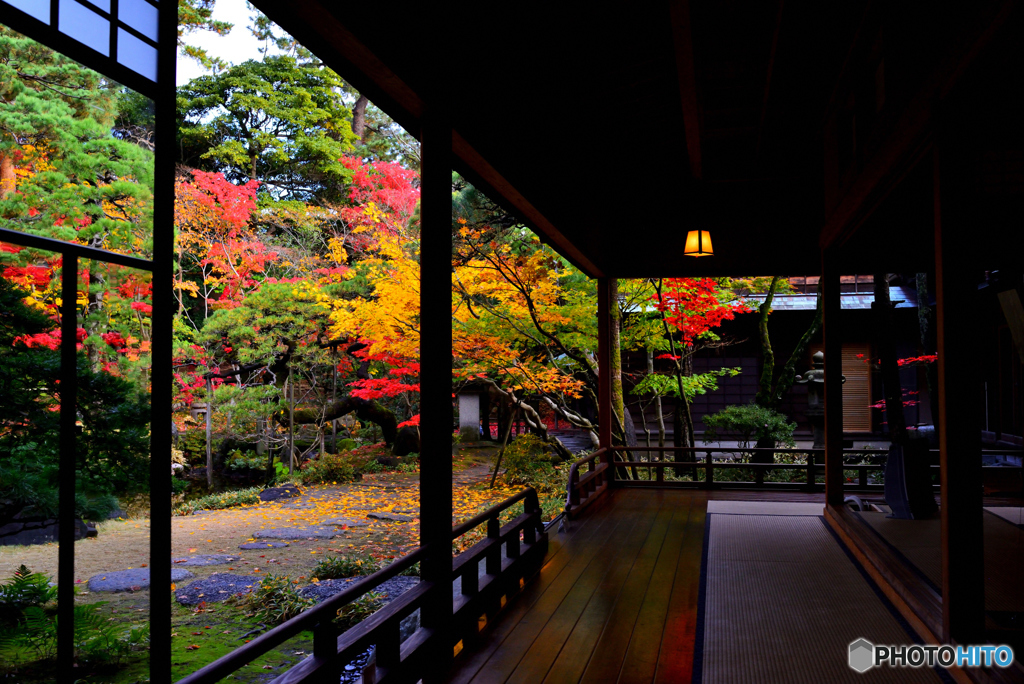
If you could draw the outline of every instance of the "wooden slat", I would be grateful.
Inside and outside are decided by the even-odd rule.
[[[580,596],[592,591],[595,583],[591,578],[600,567],[605,567],[612,562],[621,540],[620,536],[632,530],[637,520],[636,516],[627,511],[615,509],[614,526],[603,537],[579,553],[520,621],[501,644],[501,648],[489,659],[486,666],[471,680],[472,684],[498,684],[506,681],[516,669],[554,613],[565,600],[575,601]]]
[[[656,671],[678,563],[696,496],[687,497],[686,505],[677,508],[648,586],[640,612],[633,627],[630,642],[621,667],[618,684],[649,684],[653,679]]]
[[[843,385],[843,432],[871,432],[871,384],[870,367],[863,361],[869,356],[869,345],[847,343],[842,346],[842,367],[846,381]]]
[[[581,660],[587,648],[592,648],[601,631],[599,625],[589,639],[580,639],[576,631],[585,613],[595,604],[606,606],[613,602],[626,577],[629,565],[623,560],[637,554],[653,522],[653,518],[644,510],[630,512],[634,523],[628,533],[620,526],[614,539],[610,538],[605,547],[609,552],[606,557],[596,557],[586,573],[573,587],[555,611],[508,680],[509,683],[534,684],[541,681],[562,682],[578,682],[579,672],[573,677],[566,677],[555,672],[548,675],[560,654],[568,654],[572,659]],[[587,616],[588,621],[595,622],[592,614]],[[570,644],[572,636],[578,637]]]
[[[573,523],[570,532],[552,536],[554,556],[533,582],[480,635],[480,643],[467,646],[448,681],[473,684],[516,683],[574,684],[580,682],[663,682],[688,681],[692,668],[707,493],[663,489],[652,491],[619,489],[609,492],[604,502]]]
[[[655,684],[673,684],[677,682],[690,682],[692,677],[694,650],[697,625],[698,599],[702,560],[704,531],[707,512],[707,497],[695,493],[691,506],[675,576],[654,679]]]
[[[579,522],[572,524],[569,531],[555,536],[551,539],[549,554],[537,578],[526,586],[516,599],[492,624],[488,625],[471,651],[467,649],[456,663],[449,677],[449,681],[458,684],[469,682],[499,649],[518,623],[564,573],[574,574],[568,581],[569,586],[579,574],[573,564],[588,556],[587,547],[593,545],[593,540],[605,535],[617,522],[615,516],[610,514],[612,506],[598,506],[590,511],[585,523]]]
[[[616,682],[632,637],[632,628],[641,610],[646,592],[670,527],[674,514],[672,509],[663,507],[658,512],[656,521],[650,532],[640,553],[633,565],[626,583],[588,663],[581,681],[590,684],[601,682]]]

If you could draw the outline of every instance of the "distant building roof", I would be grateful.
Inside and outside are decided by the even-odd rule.
[[[790,310],[814,310],[816,306],[816,294],[784,294],[773,297],[772,309],[777,311]],[[874,300],[874,293],[841,293],[841,309],[869,309]],[[913,289],[896,286],[890,286],[890,299],[897,303],[895,308],[917,308],[916,293]],[[766,295],[749,295],[745,298],[751,303],[764,301]]]

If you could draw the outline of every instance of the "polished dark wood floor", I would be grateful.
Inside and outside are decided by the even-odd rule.
[[[707,495],[700,491],[623,489],[612,491],[566,531],[552,535],[550,552],[539,575],[482,632],[477,644],[468,644],[456,661],[449,682],[480,684],[515,682],[532,684],[591,683],[690,682],[692,673]]]

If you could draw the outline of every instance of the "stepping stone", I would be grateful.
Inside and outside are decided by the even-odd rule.
[[[88,579],[89,590],[93,592],[114,592],[144,589],[150,587],[150,568],[139,568],[98,574]],[[171,568],[171,580],[175,582],[182,581],[194,577],[192,573],[183,569]]]
[[[253,536],[257,539],[283,539],[292,540],[316,538],[319,539],[331,539],[337,535],[337,531],[333,528],[315,526],[302,529],[298,528],[279,528],[257,531]]]
[[[259,495],[260,500],[264,502],[275,501],[280,499],[291,498],[301,496],[302,492],[296,487],[292,485],[287,485],[282,487],[270,488],[262,491]]]
[[[370,524],[365,520],[346,518],[342,517],[323,521],[321,525],[345,526],[350,527],[358,527],[367,526]]]
[[[240,575],[225,573],[215,573],[204,579],[195,580],[186,586],[176,590],[175,598],[181,605],[195,605],[201,602],[212,603],[224,601],[237,593],[247,593],[261,581],[258,577],[251,575]]]
[[[288,547],[290,545],[286,542],[280,541],[262,541],[260,542],[252,542],[240,544],[238,548],[244,550],[258,550],[272,548]]]
[[[177,566],[206,566],[224,564],[240,560],[240,557],[221,554],[208,554],[206,555],[198,555],[184,558],[174,559],[172,562]]]
[[[387,521],[400,522],[411,522],[415,520],[413,517],[405,515],[389,512],[372,512],[367,515],[370,518]]]

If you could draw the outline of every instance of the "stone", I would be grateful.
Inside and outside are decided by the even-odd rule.
[[[306,528],[277,528],[257,531],[253,536],[257,539],[283,539],[288,540],[309,539],[313,538],[320,539],[329,539],[337,536],[337,531],[331,528],[318,526],[313,526]]]
[[[252,542],[240,544],[238,548],[244,550],[259,550],[269,548],[274,548],[287,547],[290,545],[286,542],[280,541],[263,541],[259,542]]]
[[[0,546],[7,545],[26,545],[57,542],[59,526],[56,519],[41,520],[28,518],[23,519],[16,515],[13,521],[5,525],[0,525]],[[90,534],[90,524],[77,518],[75,528],[75,541],[90,536],[95,536],[95,525],[92,525]]]
[[[225,601],[233,595],[240,593],[247,593],[261,581],[258,577],[251,575],[241,575],[225,573],[215,573],[206,578],[195,580],[186,586],[176,590],[175,598],[181,605],[195,605],[201,602],[212,603]]]
[[[340,518],[331,519],[320,522],[321,525],[327,525],[351,527],[359,527],[368,526],[369,523],[365,520],[346,518],[342,517]]]
[[[266,489],[259,494],[259,498],[263,502],[275,501],[281,499],[297,497],[303,494],[295,485],[285,485],[285,486]]]
[[[240,557],[223,554],[208,554],[204,555],[199,555],[183,558],[175,559],[171,562],[177,566],[208,566],[212,565],[225,564],[240,560]]]
[[[391,512],[372,512],[367,515],[370,518],[387,521],[398,522],[411,522],[415,520],[413,517]]]
[[[392,454],[399,457],[407,455],[411,453],[418,453],[420,448],[419,429],[412,426],[407,426],[400,429],[397,434],[392,449]]]
[[[114,571],[95,575],[88,580],[89,590],[93,592],[114,592],[145,589],[150,586],[150,568],[138,568],[119,571]],[[192,573],[183,569],[171,568],[171,582],[182,581],[194,577]]]

